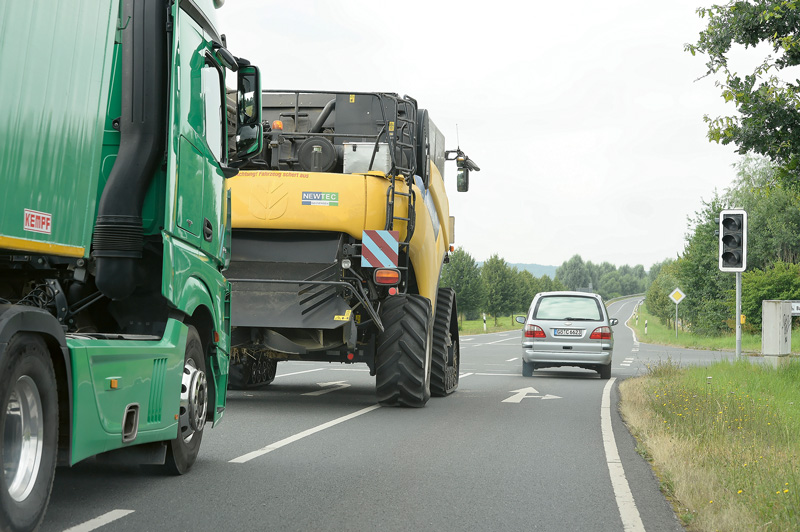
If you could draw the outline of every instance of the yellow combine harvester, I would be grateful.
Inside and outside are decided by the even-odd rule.
[[[459,191],[467,191],[469,172],[480,170],[461,150],[444,151],[444,137],[414,99],[387,93],[343,93],[299,91],[263,91],[262,102],[266,127],[264,151],[229,182],[232,190],[232,257],[227,276],[232,284],[232,333],[231,388],[266,386],[274,379],[277,361],[291,359],[367,364],[376,378],[377,397],[382,404],[422,407],[431,395],[446,396],[458,387],[459,349],[455,292],[438,286],[441,269],[452,246],[454,229],[443,180],[445,160],[457,160]]]

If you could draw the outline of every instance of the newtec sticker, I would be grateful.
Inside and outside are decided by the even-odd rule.
[[[327,206],[338,206],[339,198],[339,192],[302,192],[302,205]]]

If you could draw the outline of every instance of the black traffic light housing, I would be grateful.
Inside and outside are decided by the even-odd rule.
[[[743,272],[746,268],[747,240],[747,213],[741,209],[728,209],[720,212],[719,221],[719,269],[724,272]]]

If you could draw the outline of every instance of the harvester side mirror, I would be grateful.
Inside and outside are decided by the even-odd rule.
[[[464,192],[468,191],[469,187],[469,169],[463,168],[458,170],[457,177],[457,192]]]
[[[254,66],[244,66],[238,70],[237,110],[238,124],[236,139],[236,153],[235,160],[244,161],[251,158],[262,151],[263,145],[263,135],[260,81],[260,73],[258,68]]]

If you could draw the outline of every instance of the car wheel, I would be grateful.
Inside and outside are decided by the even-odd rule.
[[[533,374],[534,368],[534,364],[530,362],[527,362],[523,360],[522,363],[522,375],[525,377],[531,377]]]
[[[607,364],[609,365],[604,365],[599,368],[598,372],[600,376],[601,379],[609,379],[611,376],[611,364]]]

